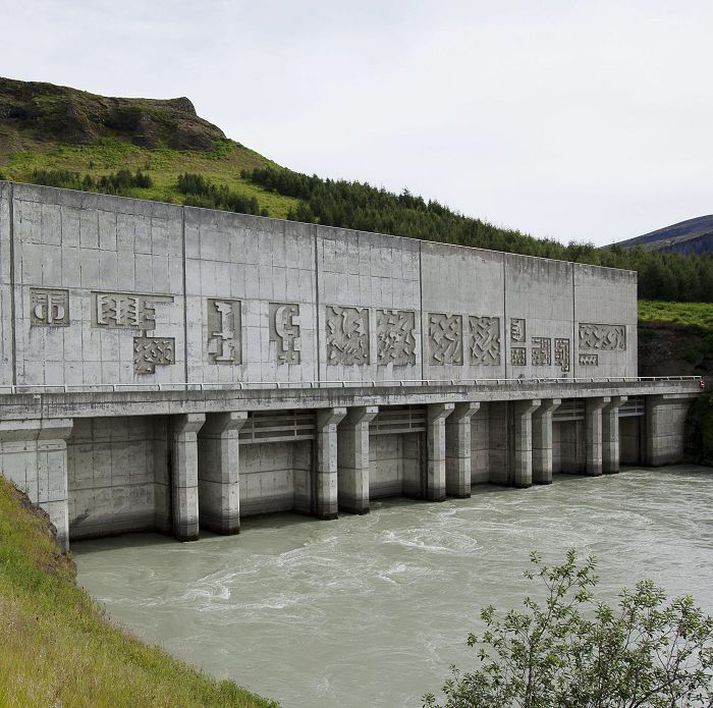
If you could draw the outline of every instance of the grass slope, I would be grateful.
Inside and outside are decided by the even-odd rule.
[[[0,157],[0,173],[10,180],[21,182],[32,182],[33,171],[37,169],[66,170],[97,178],[125,168],[134,171],[138,169],[149,173],[154,185],[146,189],[135,188],[130,195],[138,198],[177,203],[182,203],[185,197],[177,191],[176,184],[179,175],[186,172],[200,174],[217,184],[223,184],[245,197],[255,197],[261,208],[265,208],[272,217],[285,218],[290,210],[294,210],[299,203],[297,199],[266,190],[240,177],[240,171],[276,165],[257,153],[229,139],[218,140],[215,149],[207,151],[178,150],[167,147],[152,149],[137,146],[118,138],[100,138],[96,144],[88,145],[49,144],[25,138],[23,150],[7,153]]]
[[[688,375],[713,376],[713,303],[691,303],[639,300],[638,346],[639,376],[667,376]]]
[[[691,303],[643,300],[639,300],[638,307],[639,322],[656,323],[668,323],[696,327],[713,332],[713,303]]]
[[[0,475],[0,669],[0,706],[105,706],[134,708],[138,706],[205,706],[264,707],[277,705],[245,691],[230,681],[219,682],[197,672],[159,648],[147,646],[109,623],[85,592],[76,585],[73,562],[61,554],[50,532],[47,518],[31,508],[24,497]]]

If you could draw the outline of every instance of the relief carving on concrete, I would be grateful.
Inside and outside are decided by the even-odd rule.
[[[70,322],[69,303],[69,290],[30,288],[30,326],[69,326]]]
[[[224,300],[208,299],[208,352],[211,362],[221,364],[241,364],[241,303],[237,300]]]
[[[411,311],[395,310],[376,310],[377,364],[382,365],[407,366],[416,364],[415,313]]]
[[[496,317],[481,316],[483,317],[469,316],[470,336],[470,362],[474,365],[500,365],[501,360],[500,347],[500,319]]]
[[[527,349],[523,347],[515,347],[511,349],[511,365],[516,366],[527,366]]]
[[[532,337],[531,341],[532,349],[531,347],[532,366],[549,366],[552,364],[551,347],[552,345],[551,338],[543,337]]]
[[[134,370],[137,375],[151,374],[155,373],[156,366],[161,365],[167,365],[175,363],[175,338],[135,337],[133,341],[134,347]]]
[[[463,365],[462,332],[462,316],[437,313],[429,313],[428,322],[428,333],[430,357],[429,361],[430,365]]]
[[[579,349],[587,351],[626,351],[626,327],[622,325],[579,323]]]
[[[344,307],[338,306],[326,306],[327,364],[345,366],[369,364],[369,321],[367,308]]]
[[[93,324],[102,327],[129,329],[151,330],[155,329],[155,308],[151,301],[160,299],[172,301],[174,298],[155,298],[148,296],[120,293],[106,293],[94,292]]]
[[[510,340],[514,343],[522,343],[526,342],[526,320],[522,318],[510,318]]]
[[[580,365],[585,366],[598,366],[599,362],[598,354],[584,354],[580,353],[578,361]]]
[[[563,373],[569,372],[571,367],[570,362],[570,339],[566,338],[554,338],[554,364],[559,367]]]
[[[276,358],[278,364],[300,364],[301,358],[300,325],[299,304],[288,304],[270,303],[270,340],[276,343]]]

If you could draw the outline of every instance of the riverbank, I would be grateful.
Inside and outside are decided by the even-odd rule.
[[[146,645],[110,623],[87,594],[75,582],[76,571],[73,561],[61,553],[55,541],[46,515],[34,507],[4,479],[0,477],[0,654],[0,706],[48,705],[75,706],[230,706],[242,708],[265,708],[277,705],[241,688],[231,681],[216,681],[196,671],[159,648]]]

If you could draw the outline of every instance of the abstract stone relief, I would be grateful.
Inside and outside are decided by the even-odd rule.
[[[579,328],[579,350],[612,351],[626,351],[626,327],[622,325],[580,323]]]
[[[94,300],[93,324],[100,327],[122,328],[129,329],[151,330],[155,329],[155,308],[152,302],[159,299],[145,296],[122,293],[102,293],[94,292],[93,296]],[[171,302],[174,298],[159,298]]]
[[[155,369],[157,365],[167,365],[175,363],[175,342],[174,338],[165,338],[135,337],[133,341],[134,347],[134,369],[136,374],[141,375],[155,373]]]
[[[462,334],[462,316],[437,313],[429,313],[428,322],[428,332],[430,360],[430,365],[463,365]]]
[[[69,303],[69,294],[67,290],[52,289],[30,288],[30,326],[69,326],[70,322]]]
[[[551,338],[543,337],[532,337],[531,342],[531,348],[532,366],[550,366],[552,363],[551,348],[552,342]]]
[[[345,366],[369,364],[369,329],[368,308],[363,308],[332,306],[327,306],[326,311],[327,357],[328,364]]]
[[[523,347],[515,347],[511,349],[511,365],[516,366],[527,366],[527,349]]]
[[[501,361],[500,348],[500,319],[496,317],[480,317],[470,316],[469,320],[470,334],[470,360],[473,365],[499,365]]]
[[[569,372],[571,367],[570,362],[570,340],[567,338],[554,338],[554,364],[559,367],[563,373]]]
[[[598,354],[581,354],[580,352],[578,361],[580,365],[585,366],[598,366],[599,362]]]
[[[278,364],[299,364],[301,360],[299,304],[288,304],[270,303],[270,340],[276,342],[276,358]]]
[[[387,365],[402,366],[415,365],[416,361],[415,316],[414,311],[392,310],[376,310],[377,361],[378,365]]]
[[[241,364],[241,303],[237,300],[220,300],[208,299],[208,352],[211,362],[222,364]]]
[[[510,318],[510,340],[514,343],[522,343],[526,342],[526,321],[522,318]]]

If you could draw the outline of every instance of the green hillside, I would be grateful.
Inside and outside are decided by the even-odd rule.
[[[177,175],[188,172],[200,174],[248,198],[256,198],[261,208],[278,218],[285,218],[290,210],[296,208],[297,200],[268,191],[241,177],[241,171],[278,165],[237,142],[227,139],[220,129],[197,116],[191,102],[185,98],[169,100],[107,98],[68,88],[45,83],[23,82],[0,78],[0,173],[4,178],[20,182],[38,182],[36,174],[49,171],[62,174],[75,173],[82,178],[88,175],[96,179],[127,169],[133,172],[140,170],[150,175],[152,186],[148,188],[134,188],[121,192],[127,196],[170,202],[186,201],[176,188]]]
[[[216,681],[175,659],[159,648],[148,646],[112,625],[84,591],[76,585],[74,565],[56,544],[46,515],[35,508],[0,475],[0,674],[0,706],[105,706],[133,708],[137,706],[206,706],[244,708],[267,708],[277,705],[245,691],[230,681]]]
[[[713,302],[713,257],[709,255],[685,255],[640,249],[597,248],[590,244],[571,243],[566,246],[554,240],[537,239],[518,231],[499,228],[480,219],[460,214],[437,202],[407,193],[396,194],[358,182],[323,179],[290,171],[224,135],[219,128],[200,118],[188,98],[165,100],[103,97],[65,87],[0,78],[0,178],[130,196],[392,234],[639,271],[639,296],[650,299]]]

